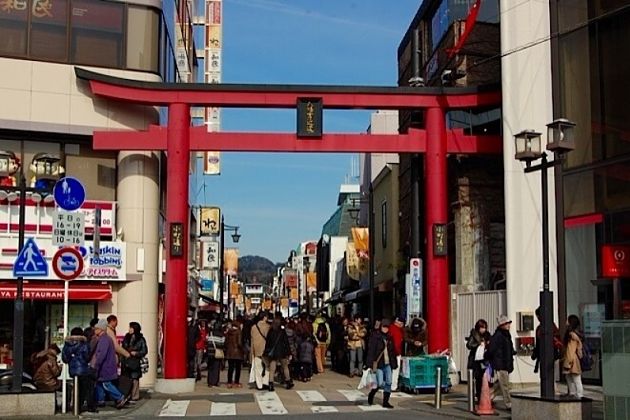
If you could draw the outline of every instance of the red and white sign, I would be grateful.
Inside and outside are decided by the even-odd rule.
[[[604,244],[601,249],[601,257],[602,277],[607,278],[615,278],[630,277],[630,246],[626,245],[620,245]]]
[[[27,195],[25,210],[25,232],[38,234],[53,233],[53,213],[55,209],[55,203],[34,202]],[[85,215],[85,234],[90,235],[94,232],[95,208],[101,208],[101,215],[100,232],[101,236],[113,236],[115,233],[115,202],[105,201],[86,201],[78,211]],[[19,200],[11,202],[4,200],[0,200],[0,233],[17,233],[19,230]]]
[[[80,252],[77,249],[65,247],[58,250],[55,254],[52,261],[52,266],[53,270],[58,277],[66,281],[72,280],[78,277],[82,273],[84,264],[83,263],[83,258]]]

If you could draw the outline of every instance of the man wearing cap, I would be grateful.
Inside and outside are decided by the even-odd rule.
[[[91,366],[94,370],[98,384],[97,389],[97,398],[100,402],[104,401],[104,393],[109,394],[112,399],[116,402],[116,408],[122,409],[128,401],[131,395],[124,396],[112,381],[118,380],[116,353],[113,342],[107,334],[108,322],[102,319],[98,321],[94,328],[95,334],[98,337],[95,351],[90,362]]]
[[[509,390],[509,375],[513,370],[513,358],[516,353],[514,349],[510,329],[512,321],[505,315],[501,315],[498,319],[498,326],[490,341],[490,344],[487,350],[486,357],[490,362],[493,369],[497,372],[498,384],[501,390],[503,396],[503,400],[507,409],[511,411],[511,400]],[[496,395],[496,386],[492,391]]]

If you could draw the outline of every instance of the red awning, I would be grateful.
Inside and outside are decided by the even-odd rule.
[[[69,287],[69,300],[109,300],[112,296],[111,286],[107,284],[85,284],[70,282]],[[23,295],[25,300],[64,300],[64,285],[60,283],[55,284],[30,282],[32,283],[25,283],[23,287]],[[12,282],[8,283],[0,283],[0,299],[16,299],[16,284]]]

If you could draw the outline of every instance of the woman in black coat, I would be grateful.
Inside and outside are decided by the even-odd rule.
[[[479,319],[471,331],[466,344],[467,349],[469,349],[467,368],[473,370],[473,377],[475,382],[476,396],[478,402],[479,402],[481,391],[483,375],[485,371],[485,352],[490,341],[491,335],[488,331],[488,323],[483,319]],[[483,353],[481,359],[476,360],[477,352],[481,345]]]
[[[209,333],[207,337],[206,353],[208,358],[207,362],[208,374],[207,381],[208,387],[219,386],[220,380],[220,372],[224,357],[225,339],[222,323],[218,320],[216,320],[214,325]]]
[[[273,379],[274,379],[277,362],[282,366],[286,389],[291,389],[294,385],[289,372],[289,362],[291,355],[291,350],[288,337],[281,318],[277,318],[273,320],[272,326],[267,335],[263,357],[266,365],[269,370],[269,391],[274,391]]]
[[[391,393],[392,375],[392,371],[398,367],[396,355],[393,342],[389,334],[390,319],[383,319],[378,330],[374,330],[370,336],[368,347],[366,363],[368,367],[371,367],[372,371],[377,377],[378,387],[371,390],[368,396],[368,402],[371,406],[374,401],[374,397],[380,387],[383,389],[383,402],[382,406],[385,408],[394,408],[389,402]]]
[[[131,357],[124,359],[122,365],[122,375],[131,380],[131,388],[130,393],[132,402],[140,399],[139,384],[139,380],[142,376],[141,361],[148,353],[148,349],[146,341],[141,331],[141,325],[137,322],[129,322],[129,331],[125,336],[122,343],[122,347],[130,353]]]

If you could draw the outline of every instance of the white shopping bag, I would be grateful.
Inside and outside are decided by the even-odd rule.
[[[370,375],[370,370],[368,369],[363,370],[363,371],[361,379],[357,388],[359,390],[363,389],[368,387],[369,383]]]

